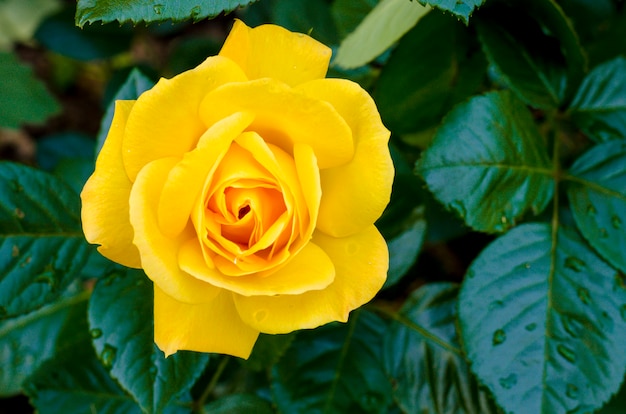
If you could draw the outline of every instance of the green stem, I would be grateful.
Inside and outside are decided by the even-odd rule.
[[[224,356],[221,360],[216,370],[207,386],[204,390],[200,397],[196,402],[196,410],[198,414],[205,414],[204,405],[209,396],[211,395],[230,359],[228,356]]]

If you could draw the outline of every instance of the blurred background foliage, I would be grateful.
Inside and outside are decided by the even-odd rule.
[[[626,369],[626,235],[622,223],[626,223],[626,12],[623,0],[429,0],[285,0],[180,2],[130,0],[124,5],[112,0],[0,0],[0,204],[4,216],[0,221],[0,413],[162,413],[319,413],[626,413],[626,390],[620,390]],[[352,314],[348,324],[331,324],[314,330],[260,338],[249,361],[183,352],[166,360],[152,343],[151,316],[151,300],[150,286],[140,272],[122,268],[102,258],[81,237],[78,193],[89,175],[111,119],[113,99],[134,99],[162,76],[171,77],[218,53],[235,16],[252,26],[270,22],[310,35],[334,49],[329,76],[352,79],[371,93],[392,136],[390,146],[396,170],[391,203],[377,224],[388,242],[390,253],[389,279],[375,301]],[[135,313],[131,321],[124,317],[130,307]]]

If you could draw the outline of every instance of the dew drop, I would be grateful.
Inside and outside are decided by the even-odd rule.
[[[155,14],[159,15],[163,12],[164,6],[163,4],[157,4],[153,6],[153,11],[154,9]]]
[[[103,334],[101,329],[95,328],[90,330],[90,336],[94,339],[100,338],[102,335]]]
[[[513,373],[505,377],[500,378],[499,380],[499,384],[505,389],[510,389],[517,384],[517,375]]]
[[[579,298],[584,304],[587,304],[591,303],[591,297],[588,289],[587,289],[583,287],[579,287],[577,291],[577,294]]]
[[[585,263],[580,259],[573,256],[570,256],[565,259],[565,267],[572,270],[576,272],[580,272],[584,269],[585,265]]]
[[[534,331],[537,327],[537,324],[535,323],[531,323],[527,325],[526,324],[525,329],[530,332]]]
[[[622,225],[622,221],[618,216],[614,215],[615,216],[612,216],[611,222],[614,229],[621,229]]]
[[[576,399],[578,398],[579,394],[579,390],[577,386],[573,384],[569,383],[571,384],[567,384],[566,390],[566,394],[569,398]]]
[[[572,317],[564,316],[562,320],[563,326],[565,330],[571,337],[576,338],[580,337],[580,336],[583,331],[583,325],[579,321]]]
[[[500,300],[496,300],[492,302],[491,302],[488,307],[489,311],[493,311],[495,309],[501,308],[504,306],[504,302]]]
[[[262,309],[257,311],[252,314],[257,322],[262,322],[266,319],[268,315],[268,311],[264,309]]]
[[[620,314],[623,321],[626,322],[626,304],[625,304],[621,306],[620,310]]]
[[[591,216],[595,216],[597,212],[596,207],[590,204],[587,208],[587,214]]]
[[[560,343],[557,347],[557,352],[564,358],[568,361],[572,363],[575,363],[576,359],[576,355],[574,351],[570,348],[565,345],[561,344]]]
[[[100,356],[104,367],[108,369],[109,368],[111,368],[114,362],[116,357],[117,349],[109,344],[105,344]]]
[[[502,344],[506,339],[506,334],[504,330],[503,329],[499,329],[494,332],[492,341],[494,346]]]

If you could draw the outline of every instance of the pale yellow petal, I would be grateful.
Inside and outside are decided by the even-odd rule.
[[[294,145],[298,143],[309,145],[315,153],[320,168],[327,168],[347,163],[355,153],[351,130],[346,122],[331,104],[296,90],[281,82],[273,79],[261,79],[253,81],[228,84],[217,88],[206,96],[200,106],[200,116],[206,124],[212,124],[219,120],[236,112],[245,111],[252,112],[257,116],[248,129],[258,133],[265,141],[278,146],[288,153],[292,154]]]
[[[249,79],[255,79],[267,77],[277,79],[290,85],[296,85],[310,80],[324,78],[326,74],[332,53],[331,49],[306,35],[291,32],[279,26],[273,25],[264,25],[253,28],[247,27],[243,22],[236,20],[234,25],[219,54],[232,59],[242,68]]]
[[[164,234],[170,237],[176,237],[186,226],[190,218],[190,214],[197,197],[201,195],[202,189],[206,180],[215,169],[233,141],[252,121],[254,115],[247,113],[235,113],[211,126],[202,136],[196,148],[185,154],[180,162],[170,171],[162,192],[158,208],[158,214],[160,227]]]
[[[98,251],[104,256],[127,267],[141,268],[141,263],[138,250],[133,243],[133,231],[129,217],[129,200],[132,184],[125,172],[122,160],[122,142],[126,125],[126,121],[135,101],[116,101],[115,106],[115,111],[111,126],[104,144],[97,158],[95,171],[87,181],[81,193],[82,205],[81,216],[84,233],[86,238],[90,243],[99,244]]]
[[[197,304],[189,304],[180,302],[165,293],[155,285],[154,294],[154,335],[155,341],[159,348],[168,356],[180,350],[186,350],[200,352],[226,354],[246,359],[248,358],[257,339],[259,332],[243,323],[234,306],[231,293],[224,291],[205,303]]]
[[[355,148],[354,158],[349,164],[320,171],[323,197],[320,206],[317,228],[330,235],[341,237],[355,233],[375,222],[379,218],[389,201],[394,174],[394,170],[388,147],[389,132],[382,123],[375,104],[369,95],[355,83],[340,79],[325,79],[307,83],[297,87],[308,95],[329,102],[348,124],[352,131]]]
[[[386,242],[373,225],[360,232],[344,238],[335,238],[316,231],[312,241],[324,250],[334,264],[336,273],[334,281],[325,289],[307,292],[297,295],[263,296],[250,296],[234,295],[235,304],[240,315],[246,323],[262,332],[275,334],[291,332],[292,330],[313,328],[334,321],[346,322],[350,312],[372,299],[384,284],[388,267],[388,252]]]
[[[219,56],[208,57],[200,66],[169,79],[162,79],[151,89],[143,93],[138,99],[128,119],[126,134],[122,147],[124,164],[129,178],[133,181],[141,168],[149,162],[159,158],[171,156],[181,156],[196,146],[199,139],[210,124],[203,124],[198,115],[199,104],[207,93],[219,86],[227,83],[245,81],[246,77],[238,66],[230,60]]]
[[[267,272],[263,274],[255,274],[239,276],[232,276],[221,274],[219,270],[208,267],[204,261],[199,244],[186,243],[180,253],[179,258],[180,267],[190,274],[208,283],[245,296],[258,295],[296,295],[304,292],[326,288],[335,278],[335,267],[328,254],[314,243],[309,243],[275,272]]]
[[[193,303],[203,303],[211,300],[216,296],[220,289],[197,279],[181,270],[178,265],[178,252],[181,245],[188,239],[197,237],[191,225],[176,238],[169,238],[160,231],[157,214],[158,203],[163,185],[170,171],[178,161],[178,158],[163,158],[147,164],[140,172],[133,186],[130,197],[130,220],[134,229],[134,242],[140,253],[143,268],[149,278],[169,295],[182,302]]]

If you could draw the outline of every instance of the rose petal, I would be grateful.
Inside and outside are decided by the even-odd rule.
[[[222,274],[216,269],[212,269],[206,266],[201,249],[198,243],[187,242],[182,248],[179,255],[179,262],[181,269],[201,280],[205,281],[214,285],[245,296],[258,295],[297,295],[307,291],[323,289],[333,282],[335,275],[335,266],[326,253],[319,247],[313,243],[309,243],[294,256],[282,267],[278,270],[267,274],[254,274],[234,277]]]
[[[158,212],[159,225],[164,234],[170,237],[176,237],[186,227],[193,206],[197,198],[201,193],[204,183],[214,170],[234,139],[249,125],[253,118],[253,114],[245,113],[236,113],[218,122],[209,128],[201,137],[196,148],[184,155],[182,160],[170,171],[162,192],[159,203]]]
[[[310,97],[277,80],[268,78],[245,82],[227,84],[217,88],[207,95],[200,105],[200,116],[208,126],[233,113],[243,111],[252,112],[257,116],[248,129],[256,132],[267,142],[276,145],[291,154],[296,143],[307,144],[314,150],[320,168],[327,168],[344,164],[352,158],[354,149],[351,130],[339,113],[327,102]]]
[[[135,101],[116,101],[114,116],[106,139],[97,159],[95,171],[87,181],[81,193],[82,205],[81,216],[84,233],[88,242],[100,245],[97,250],[104,256],[127,267],[141,268],[141,263],[138,250],[132,243],[134,233],[130,223],[129,214],[129,197],[132,184],[125,172],[121,157],[122,141],[126,125],[126,121]]]
[[[285,333],[295,330],[313,328],[334,321],[346,321],[350,311],[371,300],[385,282],[388,265],[388,252],[386,243],[376,228],[372,225],[361,232],[344,238],[334,238],[319,232],[314,233],[313,242],[325,251],[335,266],[336,275],[333,283],[323,290],[310,291],[297,295],[263,296],[250,296],[234,295],[234,300],[238,311],[245,323],[262,332],[274,334]]]
[[[354,157],[349,164],[320,171],[322,190],[323,195],[320,206],[317,228],[332,236],[341,237],[356,233],[373,223],[379,218],[389,201],[394,174],[394,169],[387,144],[390,134],[381,121],[380,116],[371,97],[358,84],[342,79],[324,79],[310,82],[299,86],[307,95],[330,102],[351,128],[353,134],[355,149]]]
[[[236,310],[230,293],[223,291],[206,303],[198,304],[189,304],[180,302],[169,296],[155,285],[154,292],[154,335],[156,344],[168,356],[179,350],[219,353],[231,355],[246,359],[249,357],[259,332],[243,323]]]
[[[181,270],[178,266],[178,251],[181,245],[185,240],[196,237],[191,225],[176,238],[169,238],[162,233],[158,224],[157,209],[161,191],[170,171],[180,159],[176,158],[163,158],[147,164],[139,173],[130,194],[130,221],[134,229],[134,242],[140,252],[142,266],[149,278],[169,295],[180,301],[190,303],[203,303],[211,300],[219,293],[220,289],[199,280]]]
[[[315,79],[320,79],[325,77],[332,52],[330,48],[305,35],[291,32],[281,27],[273,25],[264,25],[251,29],[237,19],[219,54],[235,61],[243,70],[249,79],[255,79],[267,77],[277,79],[290,85],[295,85]]]
[[[246,77],[238,66],[230,60],[219,56],[208,57],[200,66],[169,79],[162,79],[151,89],[140,96],[128,119],[125,137],[122,144],[124,165],[129,178],[133,181],[141,168],[149,162],[159,158],[171,156],[181,156],[194,147],[203,133],[210,124],[203,124],[198,115],[199,104],[207,93],[219,86],[227,83],[245,81]]]

